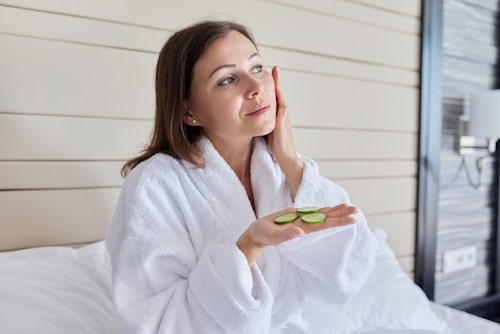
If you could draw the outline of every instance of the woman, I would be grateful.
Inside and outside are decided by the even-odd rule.
[[[206,21],[186,28],[174,34],[163,47],[157,63],[155,124],[151,142],[143,154],[127,163],[123,170],[126,178],[107,240],[112,261],[115,304],[127,333],[307,333],[307,320],[301,316],[305,298],[317,298],[329,303],[344,303],[361,287],[373,268],[375,242],[363,216],[351,205],[345,191],[319,174],[316,163],[296,153],[286,104],[280,90],[278,67],[266,71],[254,40],[245,27],[232,22]],[[292,224],[276,225],[273,219],[300,206],[318,206],[327,216],[325,223],[309,225],[298,219]]]

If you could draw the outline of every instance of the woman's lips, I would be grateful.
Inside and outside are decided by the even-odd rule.
[[[266,112],[270,109],[270,104],[259,104],[259,105],[255,107],[252,111],[246,114],[246,116],[255,116],[260,115]]]

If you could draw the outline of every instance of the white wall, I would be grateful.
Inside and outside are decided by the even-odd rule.
[[[121,183],[118,170],[126,159],[135,155],[148,140],[154,111],[154,69],[158,52],[168,36],[174,31],[200,19],[209,18],[233,19],[249,26],[255,35],[267,65],[279,64],[282,69],[283,86],[291,111],[297,146],[300,151],[317,159],[324,174],[346,187],[355,203],[365,212],[372,226],[384,226],[390,233],[389,239],[406,271],[413,272],[414,255],[418,124],[420,25],[420,0],[337,0],[309,1],[305,0],[245,1],[224,0],[206,1],[131,1],[92,0],[82,1],[46,0],[0,0],[0,190],[1,227],[5,240],[0,240],[1,249],[32,246],[44,243],[81,242],[101,239],[109,225]]]

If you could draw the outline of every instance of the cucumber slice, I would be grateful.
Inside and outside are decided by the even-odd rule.
[[[304,223],[309,224],[318,224],[323,223],[326,219],[326,214],[322,213],[314,213],[310,214],[306,214],[302,216],[301,215],[301,219]]]
[[[319,213],[320,212],[320,208],[316,207],[303,207],[301,208],[297,208],[296,212],[300,215],[315,213]]]
[[[285,224],[292,223],[298,218],[298,214],[293,212],[288,212],[290,213],[286,213],[275,218],[274,222],[277,224]]]

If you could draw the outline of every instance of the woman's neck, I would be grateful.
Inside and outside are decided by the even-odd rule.
[[[217,138],[209,138],[215,148],[221,156],[226,162],[233,170],[240,179],[249,173],[251,156],[253,147],[252,140],[247,141],[247,140],[238,142],[238,141],[217,140]]]
[[[224,145],[213,143],[214,146],[222,157],[235,173],[238,178],[244,187],[254,210],[255,210],[251,180],[250,167],[251,157],[253,149],[252,140],[249,143],[237,145],[233,143],[232,145]]]

